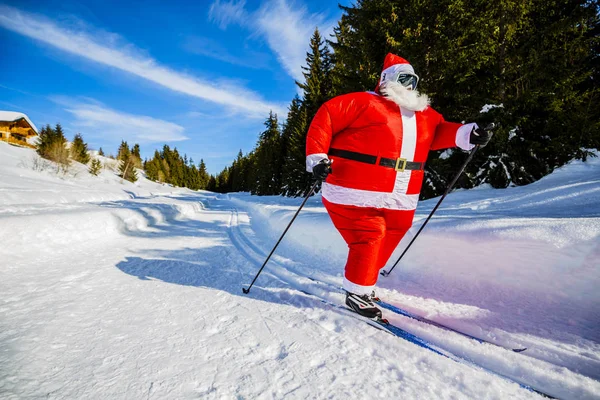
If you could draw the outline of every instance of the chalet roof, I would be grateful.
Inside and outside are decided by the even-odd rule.
[[[37,128],[29,118],[27,115],[22,113],[10,111],[0,111],[0,121],[5,121],[14,122],[20,119],[24,118],[36,133],[40,133],[39,132]]]

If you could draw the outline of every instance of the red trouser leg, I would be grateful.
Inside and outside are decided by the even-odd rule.
[[[385,265],[398,243],[410,227],[414,211],[388,210],[350,206],[335,204],[322,199],[334,224],[348,245],[349,253],[345,269],[344,289],[357,294],[370,294],[377,280],[380,269]]]
[[[384,210],[384,217],[386,224],[386,229],[385,238],[380,249],[378,264],[379,269],[384,268],[389,259],[400,242],[412,225],[415,210]]]

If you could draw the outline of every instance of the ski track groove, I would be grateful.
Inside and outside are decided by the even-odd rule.
[[[261,275],[262,276],[266,273],[289,285],[293,289],[302,292],[302,288],[308,286],[313,287],[317,286],[322,290],[328,291],[342,289],[328,282],[322,282],[315,278],[303,275],[297,269],[282,265],[275,253],[272,256]],[[237,250],[255,264],[260,267],[263,264],[257,256],[265,258],[267,253],[263,250],[245,234],[239,224],[239,211],[235,207],[232,212],[236,215],[236,224],[230,227],[232,234],[230,237]],[[474,349],[470,352],[466,352],[456,353],[456,355],[473,364],[471,367],[484,372],[488,367],[481,366],[471,358],[472,352],[478,352]],[[517,355],[527,357],[548,363],[560,368],[568,368],[563,365],[553,363],[543,357],[539,357],[525,353]],[[510,375],[505,376],[504,372],[498,372],[490,368],[491,373],[497,373],[499,377],[526,385],[530,385],[517,378],[511,378]],[[434,329],[428,324],[418,321],[413,322],[431,332],[435,332],[438,328]],[[460,340],[465,342],[474,343],[474,339],[465,338],[456,333],[448,332]],[[395,320],[399,319],[410,323],[414,321],[408,317],[394,314]],[[440,348],[453,354],[453,350],[448,349],[443,344]],[[513,370],[509,366],[504,365],[504,369]],[[325,296],[327,301],[332,301],[330,296]],[[476,345],[480,346],[485,345],[477,342]],[[504,349],[497,349],[500,351],[511,351]],[[527,368],[520,365],[519,368]],[[577,374],[577,371],[570,371]],[[434,345],[439,346],[439,344],[434,343]],[[410,327],[407,331],[411,332]],[[534,343],[531,347],[535,347]]]
[[[289,266],[297,262],[277,256],[275,252],[257,282],[262,279],[269,277],[271,282],[277,281],[285,284],[295,291],[290,297],[285,299],[280,296],[280,301],[296,307],[303,308],[302,301],[308,298],[302,294],[302,288],[307,287],[323,292],[328,292],[322,295],[329,301],[335,301],[335,296],[327,293],[339,288],[334,284],[327,282],[322,282],[315,278],[303,274],[296,268]],[[294,365],[303,365],[297,351],[287,352],[294,355],[296,363],[287,363],[293,370],[293,378],[289,380],[284,377],[273,378],[264,364],[268,361],[259,354],[254,346],[242,343],[239,335],[235,337],[234,330],[227,328],[235,323],[238,317],[223,321],[218,319],[213,308],[209,306],[209,311],[213,321],[219,321],[221,325],[226,324],[224,329],[219,329],[227,333],[227,342],[234,344],[239,350],[250,350],[254,360],[262,360],[259,364],[265,377],[269,378],[265,389],[260,385],[255,388],[258,392],[253,393],[260,397],[269,394],[281,394],[280,388],[284,395],[295,392],[299,387],[288,387],[290,382],[294,382],[300,377],[305,385],[310,386],[307,374],[300,373]],[[235,258],[235,252],[229,252],[228,257],[236,266],[242,282],[248,277],[242,270],[242,265],[247,264],[252,278],[257,271],[251,271],[251,264],[261,266],[267,253],[246,234],[244,229],[240,223],[240,211],[234,207],[231,211],[215,210],[211,212],[230,213],[227,225],[227,235],[240,256],[246,263],[236,262]],[[174,204],[167,205],[148,203],[140,203],[138,208],[147,207],[153,207],[165,217],[162,223],[169,223],[173,225],[186,225],[185,216]],[[45,288],[43,292],[61,290],[81,281],[93,278],[94,273],[86,273],[69,275]],[[260,319],[264,328],[271,336],[275,336],[281,348],[288,350],[292,347],[294,343],[288,346],[280,335],[269,327],[269,322],[258,307],[243,307]],[[97,246],[110,246],[116,240],[120,240],[118,236],[107,235],[105,239],[89,239],[79,242],[88,250]],[[151,381],[147,390],[147,398],[154,397],[156,390],[164,383]],[[205,393],[211,394],[221,370],[217,369],[212,378],[212,382]],[[72,256],[65,248],[64,254],[60,253],[52,255],[48,261],[61,259],[67,255]],[[257,334],[253,329],[245,329],[252,337],[255,343],[261,343]],[[534,357],[530,354],[523,354],[552,364],[565,369],[564,365],[555,364],[543,358]],[[307,372],[311,378],[318,377],[316,369],[311,368]],[[312,318],[305,319],[321,328],[327,329]],[[158,221],[151,221],[148,215],[148,227],[159,225]],[[50,396],[62,388],[58,388],[47,394]],[[283,385],[274,389],[272,383]],[[300,349],[303,355],[310,358],[303,349]],[[243,386],[237,385],[237,395]],[[377,331],[372,331],[369,336],[377,335]],[[55,371],[53,376],[59,375],[62,371]],[[181,371],[178,375],[184,375],[189,371]],[[210,211],[206,210],[195,210],[196,213]],[[271,322],[276,323],[282,322],[268,318]],[[548,355],[561,359],[557,354]],[[134,213],[140,210],[129,208]],[[264,288],[258,287],[255,289],[264,290]],[[321,295],[313,295],[319,299]],[[301,298],[300,302],[294,300]],[[29,292],[23,295],[28,296]],[[115,214],[119,218],[123,217]]]
[[[239,224],[239,212],[236,208],[232,208],[232,220],[236,222],[232,224],[228,227],[230,232],[230,238],[235,247],[243,256],[246,261],[250,261],[259,268],[265,260],[261,261],[259,257],[266,258],[266,254],[256,245],[249,240],[243,233]],[[282,282],[296,291],[288,300],[284,300],[280,297],[280,301],[284,302],[290,305],[295,306],[290,300],[302,293],[298,288],[297,284],[293,284],[290,280],[287,280],[272,271],[268,271],[266,266],[261,275],[264,279],[264,274],[273,278],[278,281]],[[300,376],[306,385],[310,386],[310,382],[305,374],[299,373],[295,367],[291,366],[297,376]],[[307,319],[319,328],[328,331],[328,329],[312,319]],[[271,258],[268,265],[275,265],[279,268],[283,268],[276,261]],[[297,364],[302,365],[302,360],[293,352]],[[316,371],[310,370],[309,375],[319,378]],[[307,360],[311,357],[303,350],[303,354],[307,355]],[[280,336],[277,335],[281,343],[284,343]],[[246,248],[255,253],[253,256]],[[260,290],[260,287],[255,286],[255,290]],[[326,368],[333,373],[332,369]],[[292,392],[298,389],[294,388]],[[253,274],[258,271],[257,269]]]
[[[240,243],[236,240],[240,237],[235,233],[239,231],[239,211],[235,208],[230,211],[230,217],[227,229],[230,239],[236,248],[242,255],[246,262],[251,255],[240,250]],[[258,315],[263,325],[269,333],[270,336],[275,336],[277,339],[281,347],[283,347],[285,342],[277,332],[271,329],[259,307],[257,307],[252,310],[253,314]],[[305,375],[298,372],[298,371],[292,362],[289,366],[293,371],[293,378],[289,381],[295,381],[297,377],[301,377],[305,385],[308,385]],[[264,360],[259,363],[264,372],[265,376],[270,376],[264,364],[271,360]],[[232,259],[236,266],[241,278],[239,282],[243,282],[244,276],[239,266],[239,263]],[[295,360],[301,365],[301,360],[294,353]],[[289,390],[290,393],[296,391],[299,387],[297,386]],[[256,340],[256,342],[259,342],[258,338],[255,333],[252,333]],[[236,337],[239,347],[243,346]],[[259,358],[253,349],[250,350]]]

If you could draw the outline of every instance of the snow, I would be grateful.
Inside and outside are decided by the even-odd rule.
[[[16,121],[22,118],[24,118],[34,130],[34,131],[39,132],[35,125],[33,123],[26,114],[10,111],[0,111],[0,121]]]
[[[497,104],[499,105],[491,104],[485,104],[480,111],[480,113],[486,113],[495,108],[502,108],[504,107],[503,104]]]
[[[340,287],[347,248],[331,224],[318,195],[310,199],[249,294],[242,294],[303,199],[197,192],[150,182],[142,176],[134,185],[115,176],[115,161],[101,158],[108,165],[97,178],[87,173],[87,167],[74,163],[67,173],[40,162],[33,151],[0,143],[0,332],[0,398],[13,399],[46,397],[55,399],[112,398],[287,398],[522,399],[539,396],[498,376],[453,361],[368,326],[317,299],[342,303]],[[480,365],[561,398],[600,399],[600,201],[600,158],[591,158],[586,162],[573,162],[532,185],[497,190],[486,187],[452,192],[390,277],[380,278],[378,295],[413,312],[490,340],[530,348],[522,355],[486,345],[392,314],[384,314],[398,325]],[[439,199],[420,202],[414,225],[389,264],[395,260]]]
[[[439,156],[440,159],[448,159],[453,153],[453,149],[446,149],[448,150],[444,150]]]

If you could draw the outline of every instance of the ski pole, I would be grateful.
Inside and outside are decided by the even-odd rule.
[[[389,276],[390,274],[403,257],[407,252],[431,218],[446,196],[451,190],[469,163],[480,146],[476,145],[470,152],[470,153],[457,174],[448,186],[444,193],[425,221],[404,251],[389,271],[382,271],[380,274],[385,277]],[[492,130],[495,126],[493,123],[488,125],[485,129],[488,130]]]
[[[266,265],[270,258],[289,229],[303,207],[318,185],[319,181],[317,179],[305,197],[302,203],[289,223],[279,239],[266,259],[256,275],[248,288],[242,288],[243,294],[248,294],[251,288]]]

